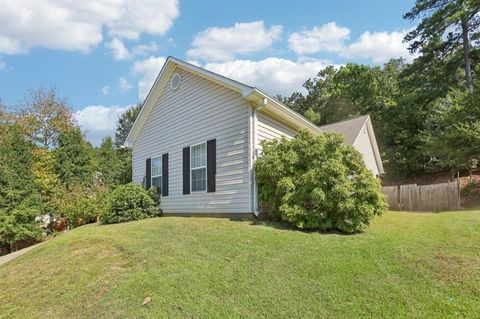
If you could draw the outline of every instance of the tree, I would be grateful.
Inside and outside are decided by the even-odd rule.
[[[20,241],[30,241],[34,242],[41,237],[41,230],[35,222],[35,218],[37,215],[37,211],[34,207],[22,202],[20,205],[8,211],[0,208],[0,244],[7,245],[9,250],[15,250],[15,244]]]
[[[480,164],[480,94],[476,93],[472,94],[468,94],[457,89],[452,91],[444,98],[440,99],[435,103],[436,107],[435,112],[431,113],[427,120],[428,129],[422,133],[429,151],[432,156],[432,161],[439,167],[451,169],[455,172],[462,169],[467,170],[472,178],[472,169],[476,167]]]
[[[41,207],[38,207],[38,215],[44,215],[48,214],[55,215],[56,211],[52,204],[52,199],[63,191],[60,179],[55,169],[55,159],[54,152],[51,150],[37,147],[33,149],[33,161],[31,170],[34,176],[34,183],[39,195],[39,199],[41,203]]]
[[[142,107],[142,104],[138,104],[130,108],[124,112],[117,122],[117,126],[115,136],[115,144],[114,142],[116,148],[121,148],[124,144],[127,137]]]
[[[0,123],[0,244],[7,244],[10,250],[15,242],[22,240],[30,240],[38,238],[40,234],[40,230],[35,223],[35,216],[38,210],[36,208],[38,202],[35,195],[36,189],[33,181],[34,177],[31,170],[32,164],[32,151],[33,147],[30,142],[26,141],[23,135],[21,128],[16,124],[4,124]]]
[[[56,146],[59,134],[67,131],[75,127],[75,122],[73,118],[71,110],[66,99],[59,96],[55,89],[47,89],[41,88],[37,90],[31,90],[24,96],[24,100],[18,106],[20,110],[17,115],[18,122],[22,127],[26,135],[31,141],[44,148],[48,148]]]
[[[58,147],[54,150],[55,158],[55,170],[59,177],[63,185],[67,187],[71,185],[81,184],[82,185],[90,185],[93,181],[93,174],[91,152],[89,145],[85,141],[82,133],[79,128],[76,128],[59,134],[58,139]]]
[[[364,65],[350,63],[336,70],[333,66],[329,66],[318,72],[317,77],[309,79],[303,85],[307,92],[306,96],[297,92],[286,98],[278,97],[281,101],[294,110],[305,116],[315,124],[321,125],[339,121],[360,115],[370,113],[377,104],[377,100],[381,94],[379,90],[382,81],[381,77],[382,73],[381,69],[377,67],[371,67]]]
[[[380,189],[380,183],[366,167],[361,154],[352,147],[343,144],[343,138],[335,134],[323,134],[314,136],[305,130],[292,139],[274,140],[263,145],[262,155],[255,163],[255,172],[259,190],[259,198],[263,213],[266,209],[270,217],[277,218],[301,229],[335,230],[350,233],[360,230],[367,225],[373,217],[380,214],[386,210],[386,204]]]
[[[122,183],[122,171],[123,165],[121,155],[122,154],[118,153],[113,144],[112,138],[109,136],[104,138],[100,146],[97,151],[97,163],[98,167],[97,170],[100,174],[100,179],[104,185],[112,186],[112,187]]]
[[[33,183],[34,177],[31,171],[32,163],[32,145],[25,139],[19,126],[15,124],[0,124],[0,208],[11,209],[18,205],[33,191]]]
[[[404,15],[404,19],[415,20],[421,17],[422,19],[416,28],[408,33],[405,37],[405,41],[411,42],[409,48],[412,53],[420,51],[424,53],[430,52],[442,59],[455,53],[461,46],[465,80],[467,89],[470,93],[473,91],[472,68],[471,52],[472,48],[471,43],[471,39],[478,39],[479,35],[480,17],[478,13],[480,12],[480,2],[477,0],[417,0],[414,7],[410,11]]]

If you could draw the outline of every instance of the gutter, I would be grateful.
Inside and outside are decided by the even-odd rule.
[[[300,124],[305,127],[313,133],[323,133],[323,131],[317,126],[296,112],[259,90],[255,88],[250,88],[242,91],[243,98],[244,97],[258,107],[257,110],[260,110],[264,108],[270,109],[271,107],[272,113],[276,111],[281,114],[292,122],[298,122],[291,124],[298,127]]]

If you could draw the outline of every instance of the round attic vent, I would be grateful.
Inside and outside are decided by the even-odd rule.
[[[181,75],[179,73],[175,73],[172,75],[171,82],[171,89],[175,91],[180,86],[181,80]]]

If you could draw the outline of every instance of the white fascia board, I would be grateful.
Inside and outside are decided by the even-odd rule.
[[[197,66],[175,58],[171,57],[171,61],[175,63],[178,66],[184,69],[197,75],[208,79],[221,85],[231,89],[244,95],[244,92],[249,92],[247,91],[254,89],[251,87],[234,80],[215,73],[202,68]]]

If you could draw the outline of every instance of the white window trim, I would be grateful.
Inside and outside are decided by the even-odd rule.
[[[191,145],[190,146],[190,193],[207,193],[208,181],[207,158],[207,152],[208,154],[207,145],[207,141],[206,141]],[[201,145],[204,144],[205,146],[205,164],[206,165],[193,168],[192,167],[192,148],[199,145]],[[192,190],[193,184],[192,180],[193,178],[192,170],[203,169],[201,168],[205,168],[205,190],[199,191],[194,191]]]
[[[150,187],[153,187],[153,178],[161,177],[162,184],[163,184],[163,175],[162,177],[163,171],[163,153],[162,155],[151,157],[151,173],[150,171],[151,178],[150,183]],[[155,159],[160,159],[160,174],[158,175],[153,175],[153,160]],[[161,185],[161,189],[162,187],[163,185]],[[163,192],[163,188],[161,191]]]

